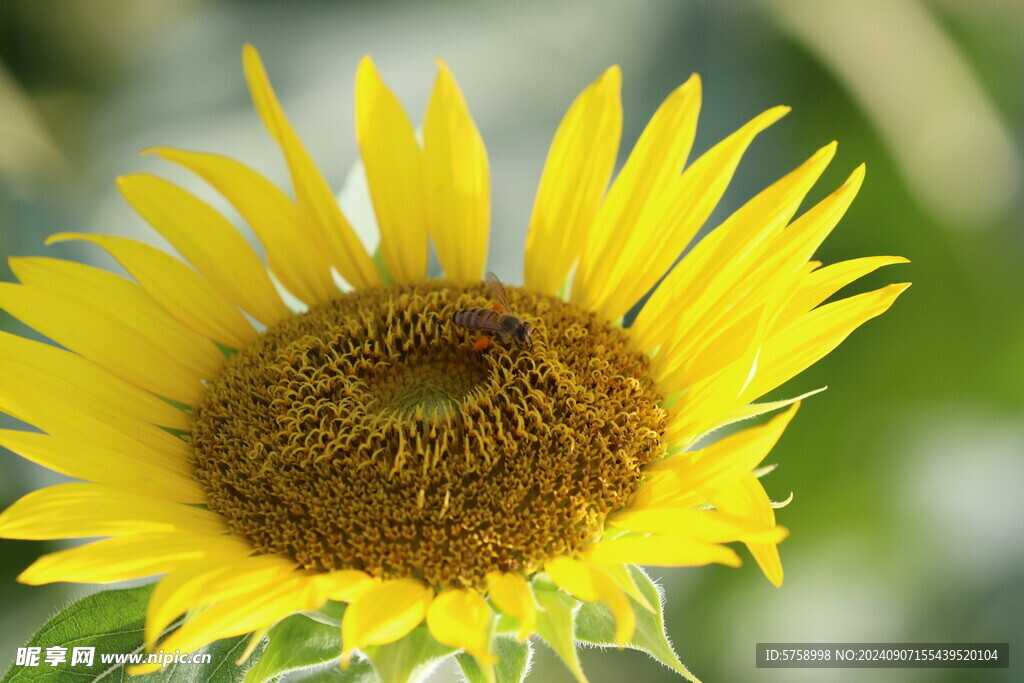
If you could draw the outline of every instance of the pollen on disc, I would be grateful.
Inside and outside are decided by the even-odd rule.
[[[234,354],[195,411],[191,432],[196,476],[208,494],[210,507],[227,518],[232,530],[248,539],[260,552],[288,556],[310,570],[361,569],[383,578],[418,577],[437,585],[482,585],[488,571],[537,570],[546,559],[572,551],[601,533],[607,513],[623,506],[639,483],[642,467],[664,456],[665,417],[644,356],[629,349],[624,331],[604,324],[592,314],[557,299],[508,288],[514,311],[539,329],[531,348],[495,342],[484,351],[472,350],[478,333],[452,324],[452,314],[461,308],[491,305],[484,286],[434,282],[352,292],[270,328],[249,347]]]

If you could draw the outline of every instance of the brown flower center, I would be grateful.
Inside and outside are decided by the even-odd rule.
[[[600,536],[608,512],[623,506],[640,481],[641,467],[662,457],[665,418],[643,355],[628,349],[624,333],[569,303],[515,288],[508,289],[515,313],[538,328],[531,348],[498,341],[482,353],[471,350],[477,334],[450,321],[457,309],[491,305],[484,286],[435,282],[358,291],[277,324],[230,360],[197,409],[191,431],[197,478],[207,490],[210,508],[223,515],[235,532],[249,540],[260,553],[285,555],[310,570],[358,568],[384,578],[417,577],[438,585],[480,585],[489,570],[535,572],[548,558],[569,552]]]

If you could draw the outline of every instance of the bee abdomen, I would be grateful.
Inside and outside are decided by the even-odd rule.
[[[482,329],[491,327],[502,318],[502,314],[492,309],[482,308],[463,308],[456,312],[452,317],[452,321],[457,325],[472,329]]]

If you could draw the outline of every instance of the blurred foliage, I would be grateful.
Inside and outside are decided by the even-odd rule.
[[[893,281],[915,282],[890,313],[855,333],[847,343],[778,393],[787,396],[827,384],[830,390],[808,402],[770,459],[783,464],[765,483],[775,499],[797,494],[778,518],[794,532],[781,548],[788,579],[780,591],[770,587],[750,560],[738,571],[717,567],[660,572],[668,591],[668,629],[683,659],[704,681],[958,681],[964,672],[933,670],[753,670],[757,641],[1008,641],[1019,652],[1024,602],[1024,546],[1017,524],[1024,506],[1011,484],[1024,474],[1024,320],[1020,186],[1002,208],[977,219],[940,212],[907,176],[909,166],[882,131],[886,125],[815,44],[783,19],[776,2],[517,3],[365,3],[129,2],[0,2],[0,141],[9,154],[0,153],[0,249],[5,255],[39,253],[44,235],[59,230],[138,230],[111,190],[113,175],[139,167],[131,152],[145,145],[210,140],[230,130],[226,152],[273,159],[245,100],[237,59],[242,41],[255,40],[264,52],[286,105],[335,185],[353,157],[348,81],[359,54],[372,50],[417,120],[435,55],[450,59],[490,148],[495,187],[492,268],[516,273],[533,189],[557,118],[583,84],[612,62],[625,66],[626,150],[662,97],[696,70],[705,82],[705,98],[696,151],[702,151],[765,107],[784,102],[795,110],[753,146],[713,223],[831,139],[840,140],[839,154],[808,202],[826,195],[862,160],[868,164],[868,183],[819,256],[826,262],[875,254],[904,254],[913,263],[884,269],[854,286],[859,291]],[[1011,145],[1003,151],[1020,165],[1024,99],[1019,82],[1024,14],[1018,2],[899,2],[926,19],[955,64],[960,65]],[[43,544],[2,542],[0,595],[5,606],[0,653],[13,652],[66,593],[63,587],[25,588],[13,581]],[[586,652],[583,663],[594,681],[673,680],[668,672],[635,652]],[[9,454],[2,454],[1,504],[49,480]],[[857,46],[846,58],[857,61],[879,47],[876,33],[851,24],[836,28],[835,43]],[[562,680],[559,664],[540,648],[534,680]],[[873,75],[879,91],[897,93],[913,84],[941,94],[945,83],[893,84],[884,71]],[[916,45],[907,42],[892,63],[893,80],[913,56]],[[1010,670],[985,671],[984,681],[1010,681]],[[968,120],[947,134],[950,141],[972,134]],[[985,169],[986,157],[965,162]],[[5,328],[26,331],[5,317]]]

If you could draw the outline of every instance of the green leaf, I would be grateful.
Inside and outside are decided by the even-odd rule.
[[[128,677],[127,668],[146,659],[143,643],[143,630],[147,605],[155,583],[135,588],[99,592],[73,603],[55,615],[41,627],[24,647],[40,647],[39,665],[31,666],[14,664],[0,681],[4,683],[20,683],[43,680],[69,680],[144,683],[148,681],[227,683],[241,681],[245,672],[260,653],[261,646],[242,667],[234,663],[245,651],[248,640],[246,636],[217,641],[193,654],[210,654],[210,664],[170,664],[159,671],[141,677]],[[93,665],[71,664],[74,648],[94,648]],[[47,648],[66,648],[66,661],[53,666],[46,663]],[[121,662],[103,663],[103,655],[120,655]]]
[[[281,621],[271,628],[268,634],[268,644],[259,660],[246,674],[244,683],[263,683],[289,672],[316,668],[339,659],[341,648],[340,627],[319,622],[303,614],[295,614]]]
[[[495,641],[495,653],[499,659],[494,669],[494,683],[521,683],[526,677],[531,665],[533,650],[529,641],[521,642],[513,638],[505,637],[497,637]],[[469,683],[489,683],[484,672],[480,667],[475,658],[464,652],[460,652],[456,657],[463,674]]]
[[[322,666],[308,674],[304,671],[298,679],[302,683],[380,683],[380,679],[369,661],[364,659],[357,659],[352,661],[348,669],[342,671],[337,660],[329,664]]]
[[[588,683],[580,664],[574,636],[574,614],[579,606],[579,602],[555,588],[545,588],[535,581],[535,596],[543,611],[538,611],[537,632],[542,637],[561,659],[579,683]]]
[[[626,647],[644,652],[664,665],[694,683],[700,682],[683,664],[669,642],[664,625],[662,591],[641,568],[630,565],[628,569],[639,591],[655,609],[653,614],[630,597],[630,602],[636,615],[637,625],[633,638]],[[615,630],[615,620],[610,610],[602,603],[584,603],[577,614],[575,635],[577,640],[602,647],[616,647],[614,636]]]
[[[361,650],[369,658],[382,683],[412,683],[423,679],[443,660],[453,655],[455,650],[439,643],[432,637],[425,626],[420,626],[398,641],[385,645],[367,647]]]

